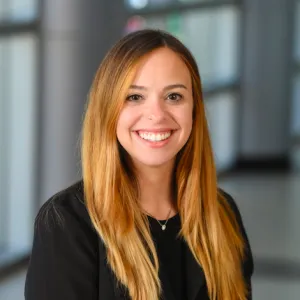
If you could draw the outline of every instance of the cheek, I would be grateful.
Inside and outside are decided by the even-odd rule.
[[[122,130],[128,128],[128,127],[130,124],[130,115],[131,115],[129,111],[127,109],[123,109],[120,114],[119,117],[117,124],[117,126],[118,130]]]
[[[188,106],[183,109],[177,112],[177,120],[182,129],[184,129],[188,134],[191,131],[193,122],[193,111],[192,107]]]
[[[122,110],[119,116],[117,123],[117,130],[116,135],[117,133],[117,138],[122,145],[122,137],[124,137],[124,130],[126,127],[127,121],[126,115],[126,111],[124,114],[124,110]]]
[[[124,137],[124,134],[128,134],[134,123],[136,119],[136,115],[132,110],[125,108],[120,112],[119,118],[117,122],[117,137],[120,141],[120,138]]]

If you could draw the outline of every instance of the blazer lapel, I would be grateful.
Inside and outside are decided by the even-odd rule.
[[[185,255],[186,263],[186,285],[187,299],[190,300],[196,300],[200,289],[202,287],[206,284],[205,280],[205,276],[203,270],[199,265],[195,259],[187,244],[186,245],[186,251]]]

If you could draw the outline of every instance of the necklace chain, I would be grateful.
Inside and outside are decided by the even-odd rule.
[[[145,212],[148,214],[158,222],[161,227],[162,230],[164,231],[166,228],[166,226],[170,218],[170,213],[171,215],[172,208],[170,208],[170,210],[168,214],[167,218],[164,224],[163,224],[156,218],[148,212]]]

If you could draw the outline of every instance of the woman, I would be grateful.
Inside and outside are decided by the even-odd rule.
[[[52,197],[41,209],[36,219],[33,249],[25,286],[25,296],[26,300],[93,299],[175,300],[180,299],[196,300],[205,299],[221,300],[251,299],[251,278],[253,267],[251,251],[238,208],[230,196],[218,188],[213,156],[205,114],[199,73],[194,59],[184,45],[168,33],[152,30],[144,30],[127,35],[113,47],[103,61],[97,73],[91,90],[83,127],[82,156],[83,180]]]

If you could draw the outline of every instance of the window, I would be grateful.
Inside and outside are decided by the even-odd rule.
[[[213,2],[216,0],[127,0],[125,1],[126,5],[129,9],[136,10],[147,8],[160,8],[165,7],[167,8],[173,5],[173,6],[177,5],[177,7],[181,7],[181,5],[188,4],[193,4],[202,3]]]
[[[292,136],[296,138],[296,137],[300,137],[300,72],[293,80],[293,84],[292,103]]]
[[[0,122],[0,267],[30,252],[34,214],[36,213],[35,202],[35,176],[37,128],[37,75],[38,49],[37,0],[0,0]],[[33,24],[28,28],[28,22]]]
[[[0,0],[0,20],[7,20],[11,21],[22,20],[32,20],[36,17],[37,13],[37,0]]]
[[[294,42],[295,40],[294,49],[294,58],[297,63],[300,64],[300,1],[298,0],[295,5],[296,5],[296,9],[295,10],[296,14],[295,25],[295,35]]]
[[[0,100],[1,98],[0,105],[0,254],[3,250],[5,245],[5,214],[6,208],[4,200],[5,198],[4,187],[5,185],[3,180],[5,180],[6,159],[4,158],[6,157],[5,153],[7,149],[5,146],[5,121],[4,100],[5,96],[4,89],[5,84],[4,63],[5,59],[4,58],[5,46],[3,40],[0,39]]]
[[[168,5],[176,2],[176,0],[126,0],[125,2],[127,7],[130,9],[137,10],[147,8],[151,8],[164,7]]]
[[[238,92],[225,92],[206,97],[206,113],[210,130],[213,148],[216,160],[216,166],[218,170],[224,170],[231,167],[231,166],[235,161],[237,153],[236,143],[237,145],[238,127]]]
[[[295,32],[294,45],[293,53],[294,63],[294,72],[292,80],[292,104],[291,109],[292,107],[291,115],[292,119],[291,126],[291,130],[292,138],[299,143],[300,139],[300,2],[299,0],[294,4],[296,5],[295,14],[295,27],[294,34]]]

